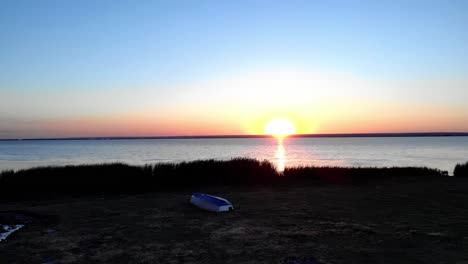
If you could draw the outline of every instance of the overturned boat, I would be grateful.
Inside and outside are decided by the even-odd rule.
[[[193,193],[190,202],[194,205],[198,207],[209,211],[216,212],[221,212],[230,211],[234,210],[232,203],[227,200],[223,198],[211,195],[200,193]]]

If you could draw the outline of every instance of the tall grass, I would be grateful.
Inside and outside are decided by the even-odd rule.
[[[165,163],[141,166],[135,166],[118,163],[108,164],[67,166],[57,167],[41,167],[16,171],[5,171],[0,174],[0,196],[8,196],[26,194],[68,193],[133,192],[179,190],[195,189],[206,186],[235,185],[273,185],[315,183],[358,183],[391,178],[412,179],[438,177],[442,175],[439,170],[424,168],[351,168],[329,167],[308,167],[288,168],[282,173],[278,173],[274,165],[269,162],[243,158],[238,158],[227,161],[211,160],[205,160],[177,163]]]
[[[297,167],[293,168],[286,168],[284,174],[288,179],[288,181],[304,183],[312,182],[319,183],[345,184],[364,183],[390,179],[399,180],[408,180],[427,179],[436,177],[440,177],[443,175],[441,171],[437,169],[432,169],[424,167],[385,167],[381,168],[365,167]]]
[[[457,177],[468,177],[468,160],[466,163],[462,164],[457,164],[455,167],[454,172],[454,176]]]
[[[211,185],[235,185],[258,184],[268,184],[279,175],[274,166],[267,161],[259,161],[252,159],[237,158],[227,161],[205,160],[177,163],[165,163],[141,166],[135,166],[118,163],[91,165],[80,165],[57,167],[39,167],[15,172],[9,171],[0,173],[0,195],[24,193],[57,193],[118,192],[180,190],[188,188]]]

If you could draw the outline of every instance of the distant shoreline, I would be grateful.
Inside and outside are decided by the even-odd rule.
[[[208,135],[192,136],[188,135],[186,136],[154,136],[132,137],[78,137],[56,138],[36,138],[0,139],[0,141],[21,141],[44,140],[124,140],[147,139],[207,139],[240,138],[270,138],[273,136],[267,135]],[[461,137],[468,136],[468,132],[414,132],[412,133],[345,133],[323,134],[297,134],[288,136],[291,138],[336,138],[359,137]]]

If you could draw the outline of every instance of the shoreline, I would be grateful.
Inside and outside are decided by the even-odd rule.
[[[106,137],[102,136],[92,137],[70,137],[48,138],[24,138],[0,139],[0,141],[43,141],[52,140],[50,141],[59,140],[130,140],[153,139],[213,139],[244,138],[274,138],[270,135],[186,135],[182,136],[114,136]],[[332,138],[365,137],[468,137],[468,132],[410,132],[408,133],[337,133],[315,134],[296,134],[287,136],[290,138]]]

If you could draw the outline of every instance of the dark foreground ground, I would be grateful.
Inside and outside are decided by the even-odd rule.
[[[316,186],[275,188],[224,188],[195,190],[221,195],[231,200],[237,208],[234,212],[217,214],[199,210],[188,203],[190,192],[183,192],[83,197],[37,201],[7,202],[0,203],[0,220],[9,221],[16,217],[17,221],[30,222],[25,228],[14,234],[6,241],[0,242],[0,263],[313,263],[312,259],[325,263],[468,263],[468,179],[441,178],[423,182],[396,182],[367,185]]]

